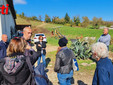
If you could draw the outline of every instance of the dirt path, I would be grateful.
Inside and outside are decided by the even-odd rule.
[[[74,80],[74,84],[71,85],[92,85],[92,83],[93,75],[90,74],[95,72],[94,71],[90,73],[86,72],[81,72],[77,71],[79,72],[74,72],[74,76],[73,74]],[[47,68],[48,70],[47,74],[49,78],[52,83],[52,85],[59,85],[58,82],[57,74],[58,73],[54,72],[54,67],[55,61],[54,63],[54,58],[51,57],[51,60]],[[49,52],[52,52],[57,50],[57,46],[53,46],[49,44],[47,44],[47,49],[46,47],[47,53]],[[36,50],[35,46],[33,46],[33,50],[34,48]],[[46,59],[48,58],[50,57],[46,57]]]
[[[42,24],[37,26],[37,28],[45,27],[44,26],[48,23],[44,23]]]
[[[71,85],[92,85],[92,83],[93,75],[90,75],[90,73],[82,72],[82,73],[78,71],[79,72],[74,72],[74,76],[73,74],[74,79],[74,83]],[[49,69],[49,71],[47,73],[48,76],[53,85],[59,85],[58,82],[57,74],[58,73],[54,72],[54,67],[50,65],[50,67],[49,65],[47,69]]]
[[[58,51],[57,50],[58,47],[57,46],[53,46],[49,44],[47,44],[46,52]]]
[[[57,46],[53,46],[49,44],[47,44],[46,51],[47,52],[49,52],[56,51],[58,47]],[[32,48],[36,50],[36,46],[35,44]]]

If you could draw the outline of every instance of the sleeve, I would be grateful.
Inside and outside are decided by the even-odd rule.
[[[30,62],[31,60],[32,65],[37,61],[39,56],[41,56],[41,53],[39,51],[37,52],[33,50],[32,51],[32,55],[31,55],[29,50],[25,50],[25,56],[29,56],[30,58]]]
[[[1,85],[3,78],[2,74],[0,72],[0,85]]]
[[[98,79],[99,85],[109,85],[109,84],[108,80],[109,82],[108,78],[109,80],[108,75],[108,71],[107,73],[106,69],[99,69],[98,72]]]
[[[100,38],[96,41],[99,42],[100,42]]]
[[[6,54],[3,47],[0,46],[0,59],[5,57],[6,55],[4,54]]]
[[[61,58],[60,59],[59,54],[57,54],[56,57],[55,65],[54,70],[56,72],[58,72],[60,68]]]
[[[104,44],[105,43],[109,41],[110,43],[110,36],[108,36],[108,38],[103,39]]]
[[[97,75],[98,77],[97,73],[97,69],[96,68],[94,75],[92,85],[98,85],[97,82]]]
[[[46,48],[46,42],[43,42],[42,48]]]
[[[37,41],[36,45],[36,49],[39,51],[41,51],[41,47],[38,46],[39,43]]]

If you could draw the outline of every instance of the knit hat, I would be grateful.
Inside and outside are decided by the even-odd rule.
[[[67,45],[68,41],[64,36],[63,38],[59,39],[59,42],[58,43],[60,47],[63,47]]]

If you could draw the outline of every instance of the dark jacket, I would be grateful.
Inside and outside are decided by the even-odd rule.
[[[7,57],[0,60],[0,76],[3,76],[0,81],[1,83],[0,85],[31,85],[31,79],[32,79],[30,71],[26,62],[26,58],[25,54],[21,53],[17,53],[19,54],[12,54],[11,57]],[[29,56],[32,64],[33,65],[37,60],[40,55],[40,53],[38,53],[34,51],[33,50],[33,54]],[[26,51],[28,51],[27,49]]]
[[[40,51],[40,53],[42,48],[46,48],[46,42],[42,41],[42,43],[41,47],[37,45],[41,43],[40,42],[36,42],[36,47],[37,51]],[[47,50],[43,49],[43,54],[46,55],[46,51]]]
[[[8,46],[8,43],[6,43],[1,40],[0,43],[0,59],[6,57],[6,50]]]
[[[74,54],[71,50],[66,47],[64,48],[63,48],[58,52],[56,56],[56,60],[55,64],[54,71],[58,73],[65,74],[69,73],[72,69],[72,59],[74,58]]]
[[[97,63],[97,64],[94,76],[93,80],[92,85],[113,85],[113,66],[111,60],[106,57],[106,58],[101,59],[103,58],[101,58]]]

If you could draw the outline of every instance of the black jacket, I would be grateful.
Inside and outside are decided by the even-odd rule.
[[[23,58],[20,60],[22,60],[21,64],[22,63],[17,69],[15,73],[10,73],[6,72],[5,68],[4,70],[4,66],[6,63],[6,58],[1,59],[0,62],[0,76],[4,76],[0,79],[1,84],[0,85],[31,85],[31,79],[32,79],[30,71],[26,62],[26,58],[25,54],[19,53],[17,54],[12,54],[11,57],[12,58],[16,56],[16,57],[22,55],[23,55]],[[29,56],[32,64],[33,65],[37,60],[40,55],[40,53],[38,53],[34,51],[33,50],[33,54]]]
[[[72,69],[72,64],[73,60],[72,59],[74,58],[74,54],[71,50],[66,47],[62,49],[57,53],[56,57],[56,61],[55,64],[54,71],[58,73],[65,74],[69,73],[73,68]]]
[[[40,53],[42,48],[46,48],[46,42],[42,41],[42,46],[40,47],[37,45],[41,43],[40,42],[36,42],[36,47],[37,51],[40,51]],[[43,54],[46,55],[46,51],[47,50],[43,49]]]

